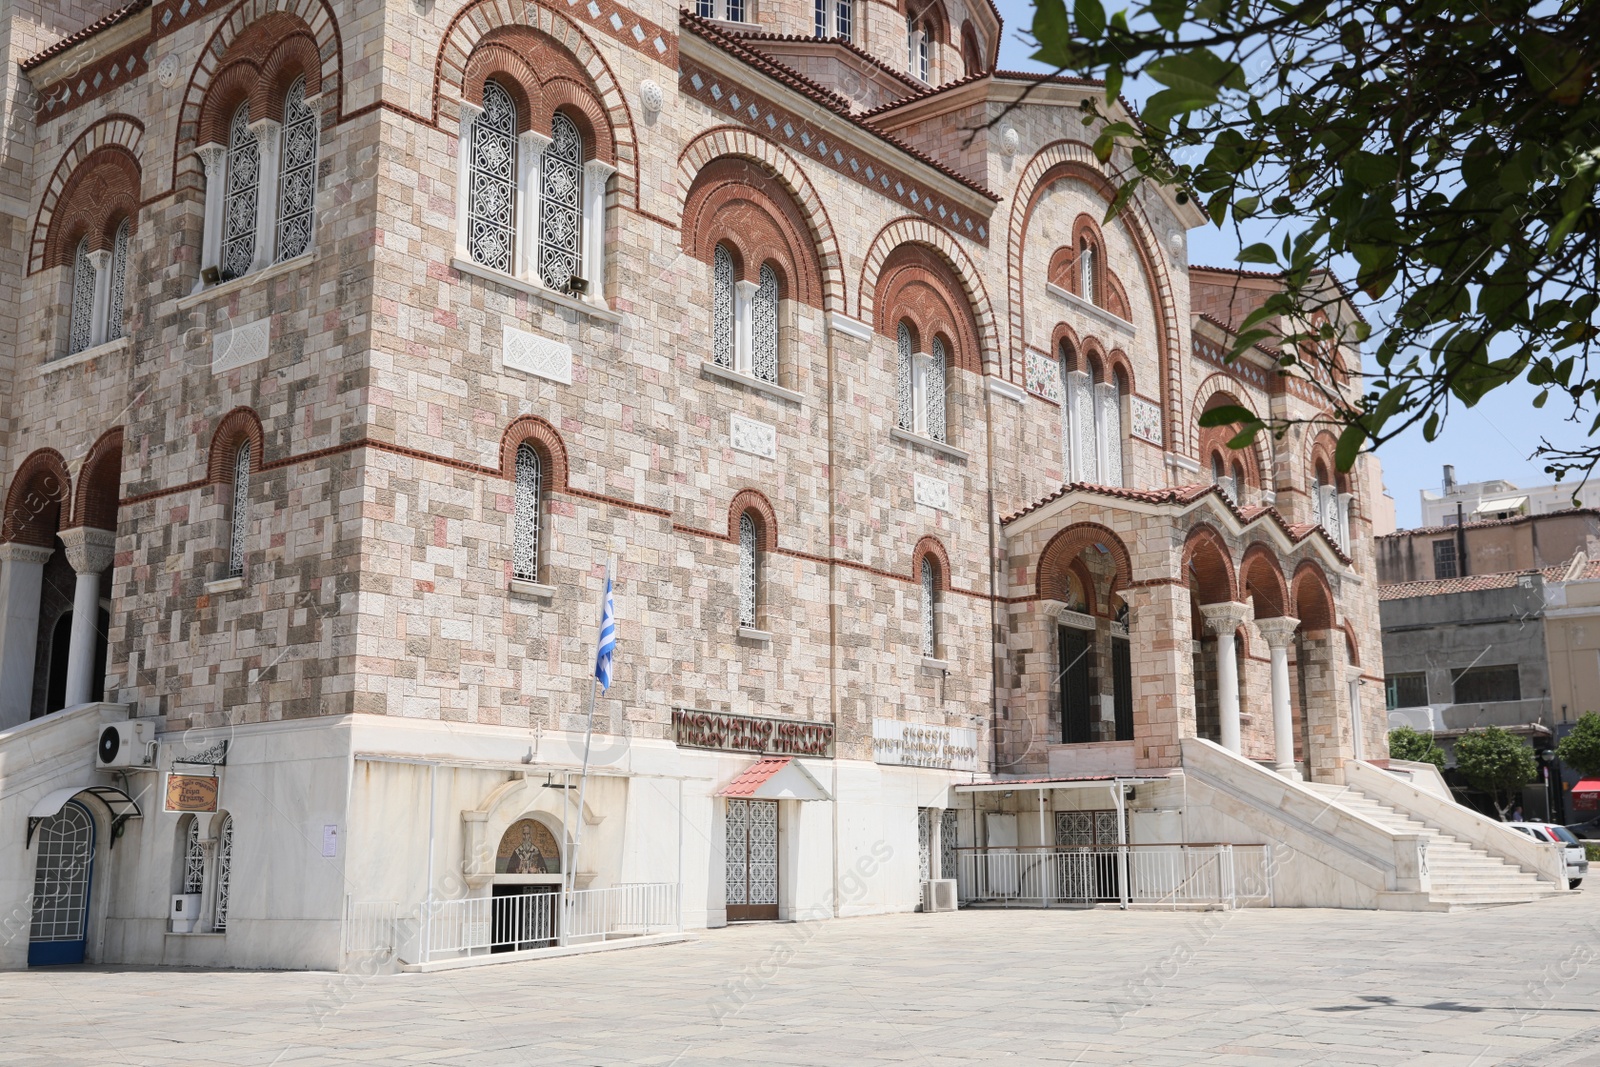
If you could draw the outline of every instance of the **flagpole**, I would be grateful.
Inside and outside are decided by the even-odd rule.
[[[576,817],[573,833],[573,841],[566,877],[568,898],[576,888],[575,882],[584,821],[584,808],[587,778],[591,754],[594,714],[599,683],[598,677],[591,677],[591,690],[586,725],[585,741]],[[606,599],[609,594],[613,575],[613,561],[608,558],[602,592],[602,615],[604,614]],[[597,657],[599,640],[597,636]],[[563,915],[568,910],[564,906]]]

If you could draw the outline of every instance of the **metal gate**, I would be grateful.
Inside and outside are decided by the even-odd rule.
[[[1084,861],[1064,863],[1060,898],[1066,900],[1099,901],[1120,900],[1118,856],[1116,849],[1105,847],[1119,845],[1117,815],[1115,810],[1086,810],[1056,812],[1056,843],[1059,848],[1084,850]]]
[[[728,798],[725,834],[727,916],[729,921],[778,920],[778,807],[776,801]]]
[[[41,821],[34,838],[37,854],[28,966],[80,964],[84,961],[95,837],[93,821],[85,807],[71,800],[55,815]]]

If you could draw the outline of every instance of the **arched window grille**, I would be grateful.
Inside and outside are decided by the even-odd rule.
[[[218,840],[216,884],[217,888],[213,926],[215,931],[222,932],[226,929],[228,917],[230,891],[233,827],[232,815],[225,815],[222,822]]]
[[[1095,302],[1095,248],[1088,241],[1084,241],[1081,246],[1079,257],[1079,294],[1083,299],[1091,302]]]
[[[542,153],[539,233],[540,271],[544,284],[562,292],[570,291],[572,279],[581,275],[580,243],[582,224],[582,177],[583,147],[580,132],[572,120],[558,112],[551,119],[552,142]]]
[[[516,172],[516,108],[509,94],[494,81],[486,81],[483,90],[483,110],[472,125],[469,162],[468,213],[468,253],[473,261],[498,270],[511,272],[513,263]]]
[[[233,475],[233,494],[229,551],[229,577],[243,576],[244,571],[246,537],[249,520],[249,484],[251,464],[251,444],[247,441],[240,446],[235,457]]]
[[[128,258],[130,245],[131,219],[124,219],[115,233],[112,259],[106,339],[110,341],[122,338],[124,330],[123,324]]]
[[[312,235],[319,133],[317,115],[305,101],[306,82],[302,75],[288,90],[284,103],[280,165],[277,244],[279,262],[296,257],[309,249]]]
[[[749,512],[741,514],[739,525],[739,567],[740,627],[755,628],[757,624],[757,592],[758,574],[757,545],[757,529],[755,520]]]
[[[185,851],[182,892],[186,894],[198,894],[203,892],[205,868],[204,852],[200,842],[200,829],[198,816],[191,816],[188,821],[185,837]]]
[[[759,272],[760,282],[753,299],[751,311],[752,334],[751,369],[753,377],[776,384],[778,375],[779,291],[777,274],[770,265],[763,264]]]
[[[260,188],[260,148],[256,136],[250,129],[249,107],[247,103],[240,106],[232,118],[227,156],[227,181],[223,215],[224,221],[221,262],[221,276],[224,280],[241,276],[248,272],[255,256],[258,200]]]
[[[714,250],[713,263],[713,319],[712,323],[713,357],[716,365],[727,368],[733,368],[735,345],[734,271],[732,257],[725,246],[718,244]]]
[[[537,451],[531,444],[525,442],[518,446],[515,463],[514,543],[513,548],[513,576],[519,580],[537,581],[539,568],[542,479],[542,464]]]
[[[897,423],[901,429],[911,431],[915,429],[915,413],[912,384],[913,368],[913,343],[909,326],[905,323],[900,323],[897,333],[897,356],[896,379],[897,401]]]
[[[89,258],[89,243],[87,237],[80,242],[74,255],[69,330],[69,354],[79,352],[91,347],[93,340],[94,308],[96,284],[96,271]]]
[[[923,655],[931,657],[936,656],[938,641],[936,568],[930,556],[924,556],[921,562],[921,649]]]
[[[930,361],[927,369],[925,393],[925,419],[927,436],[943,443],[947,438],[946,415],[946,389],[947,355],[943,339],[936,336],[933,341]]]

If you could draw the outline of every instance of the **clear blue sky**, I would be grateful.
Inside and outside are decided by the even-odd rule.
[[[1402,528],[1418,524],[1420,515],[1419,490],[1441,485],[1443,464],[1454,463],[1459,482],[1503,478],[1522,486],[1548,485],[1553,479],[1543,472],[1543,462],[1529,458],[1543,436],[1570,446],[1582,441],[1588,420],[1579,426],[1562,420],[1569,413],[1554,397],[1542,412],[1530,404],[1536,391],[1522,383],[1499,389],[1473,409],[1455,408],[1447,418],[1437,441],[1425,443],[1419,427],[1379,448],[1386,486],[1396,503],[1397,521]],[[1033,7],[1025,0],[995,0],[1006,23],[999,65],[1008,70],[1044,70],[1029,58],[1032,46],[1020,37],[1032,25]],[[1191,262],[1221,266],[1234,265],[1238,246],[1232,234],[1208,225],[1190,232]],[[1124,93],[1136,107],[1140,102],[1139,85],[1130,81]],[[1600,500],[1600,486],[1584,494]],[[1126,5],[1108,0],[1108,12]]]

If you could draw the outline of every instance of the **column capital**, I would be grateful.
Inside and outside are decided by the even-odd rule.
[[[1230,633],[1252,620],[1253,612],[1250,605],[1238,602],[1220,602],[1200,606],[1200,611],[1212,632],[1219,634]]]
[[[0,563],[25,562],[44,564],[54,555],[53,547],[43,547],[17,542],[7,542],[0,545]]]
[[[195,153],[200,159],[208,179],[220,179],[221,171],[227,155],[227,147],[220,143],[213,142],[199,146],[195,149]]]
[[[525,150],[535,153],[541,153],[553,143],[553,137],[531,129],[520,134],[518,138],[520,146]]]
[[[604,181],[617,171],[617,167],[598,159],[591,159],[583,164],[585,176],[591,180]]]
[[[101,272],[108,270],[113,256],[109,249],[101,249],[87,253],[87,260],[96,271]]]
[[[257,137],[258,141],[270,138],[275,138],[281,130],[283,124],[277,120],[269,118],[260,118],[248,124],[248,129]]]
[[[112,531],[84,526],[60,531],[58,535],[65,547],[67,559],[77,574],[99,574],[111,565],[115,552],[116,533]]]
[[[1287,647],[1291,642],[1300,622],[1298,618],[1287,616],[1279,616],[1255,620],[1255,625],[1270,648]]]

